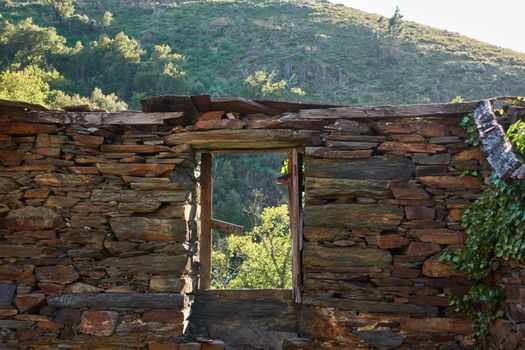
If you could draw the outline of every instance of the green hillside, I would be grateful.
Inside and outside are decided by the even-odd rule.
[[[1,7],[2,19],[14,24],[28,17],[41,27],[57,27],[58,34],[67,38],[67,45],[73,48],[78,40],[86,47],[103,33],[112,38],[121,32],[138,41],[143,49],[151,54],[156,44],[168,44],[176,54],[184,55],[184,60],[177,60],[178,69],[185,73],[184,82],[167,89],[140,91],[143,84],[139,83],[122,88],[110,82],[111,78],[122,81],[125,77],[115,70],[113,76],[97,77],[95,70],[84,72],[79,80],[78,58],[62,54],[59,64],[50,59],[65,79],[57,86],[65,92],[89,95],[95,86],[101,87],[104,93],[116,93],[136,108],[138,97],[154,92],[170,93],[209,93],[215,96],[241,96],[252,97],[255,93],[246,86],[245,79],[256,71],[276,72],[275,80],[285,80],[288,87],[300,87],[304,92],[304,96],[290,93],[282,94],[275,93],[269,96],[316,101],[371,104],[448,101],[458,94],[468,99],[499,95],[519,95],[525,93],[525,54],[499,48],[449,32],[435,29],[406,21],[399,38],[392,40],[380,34],[379,16],[322,1],[257,1],[253,0],[235,1],[216,0],[202,1],[156,1],[86,0],[75,3],[77,19],[60,24],[55,20],[50,7],[30,0],[8,2]],[[100,25],[105,11],[113,13],[113,21],[107,28]],[[89,61],[92,55],[85,51],[83,59]],[[8,62],[4,59],[0,68],[5,69]],[[387,54],[391,45],[393,54]]]

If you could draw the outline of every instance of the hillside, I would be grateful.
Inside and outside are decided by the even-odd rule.
[[[525,54],[499,48],[449,32],[435,29],[406,21],[399,39],[393,42],[393,53],[390,58],[384,50],[388,44],[377,33],[379,29],[378,16],[342,6],[319,1],[256,1],[252,0],[236,1],[219,0],[199,1],[127,1],[115,0],[95,1],[83,0],[76,4],[76,12],[99,22],[106,10],[113,14],[113,22],[105,30],[84,28],[55,23],[50,8],[33,1],[12,1],[10,6],[5,5],[0,9],[3,19],[15,23],[30,16],[40,26],[56,26],[59,34],[67,38],[67,43],[72,48],[79,39],[86,47],[90,40],[96,40],[103,32],[111,36],[123,32],[139,41],[141,46],[151,53],[155,44],[167,44],[177,53],[185,57],[179,67],[186,72],[189,83],[175,93],[209,93],[215,96],[236,95],[251,97],[244,83],[246,77],[258,70],[276,73],[276,77],[286,81],[288,86],[301,87],[305,96],[291,96],[295,99],[330,102],[371,104],[437,102],[448,101],[458,94],[468,99],[499,95],[525,95]],[[87,95],[91,90],[76,89],[72,82],[61,86],[63,90]],[[136,101],[131,101],[132,90],[122,96],[133,107],[137,107]],[[77,79],[72,72],[60,72],[71,81]],[[104,93],[119,92],[109,90],[111,83],[103,87]],[[115,71],[114,80],[122,79]]]

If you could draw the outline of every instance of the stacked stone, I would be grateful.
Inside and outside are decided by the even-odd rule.
[[[0,131],[0,347],[18,349],[36,346],[40,349],[55,349],[65,343],[70,348],[87,348],[121,349],[144,348],[149,343],[178,343],[182,338],[187,322],[192,293],[196,282],[195,256],[197,251],[197,235],[195,195],[194,155],[188,146],[169,147],[164,142],[164,137],[172,129],[166,126],[115,126],[91,127],[13,122],[3,122]]]
[[[304,246],[303,257],[304,291],[304,332],[317,341],[316,348],[337,349],[345,345],[353,349],[375,347],[383,349],[436,349],[446,347],[464,348],[472,345],[470,321],[455,313],[448,305],[448,294],[464,295],[471,283],[460,273],[451,270],[449,265],[438,261],[438,257],[444,248],[455,249],[463,244],[466,237],[459,224],[461,209],[479,196],[489,171],[479,149],[468,147],[464,142],[466,136],[453,117],[400,118],[390,121],[347,121],[346,129],[322,134],[323,145],[306,149]]]

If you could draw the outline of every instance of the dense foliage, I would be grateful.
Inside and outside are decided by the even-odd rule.
[[[292,261],[288,209],[287,204],[276,207],[268,207],[263,209],[260,219],[260,223],[250,232],[244,235],[223,237],[215,240],[215,248],[213,252],[212,282],[214,288],[291,288],[292,282]]]
[[[469,278],[480,282],[465,295],[461,297],[451,296],[451,305],[458,311],[465,313],[473,320],[474,331],[474,339],[480,344],[488,334],[490,325],[494,320],[503,316],[503,312],[497,307],[503,296],[503,289],[499,286],[490,286],[486,283],[491,274],[499,268],[503,262],[510,260],[523,262],[525,258],[525,182],[519,182],[508,184],[494,173],[491,178],[491,184],[473,204],[463,210],[461,217],[462,225],[468,234],[468,238],[463,247],[455,251],[446,251],[441,255],[442,260],[451,262],[454,269],[459,269],[468,273]],[[508,127],[507,136],[513,145],[513,149],[518,156],[523,159],[525,155],[525,122],[519,121]],[[470,135],[468,142],[474,145],[479,145],[478,134],[472,114],[463,119],[462,124]]]

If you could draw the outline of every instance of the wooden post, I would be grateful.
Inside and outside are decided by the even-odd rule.
[[[299,155],[296,149],[293,149],[289,154],[288,169],[290,177],[289,186],[288,184],[290,222],[292,249],[292,277],[294,301],[299,304],[302,300],[302,287],[301,264],[302,227],[302,207],[301,174],[302,166]]]
[[[204,153],[201,155],[200,174],[199,182],[200,186],[200,229],[199,250],[200,272],[199,289],[209,289],[211,286],[211,265],[212,243],[211,227],[212,207],[212,192],[213,188],[212,177],[212,162],[213,158],[211,153]]]

